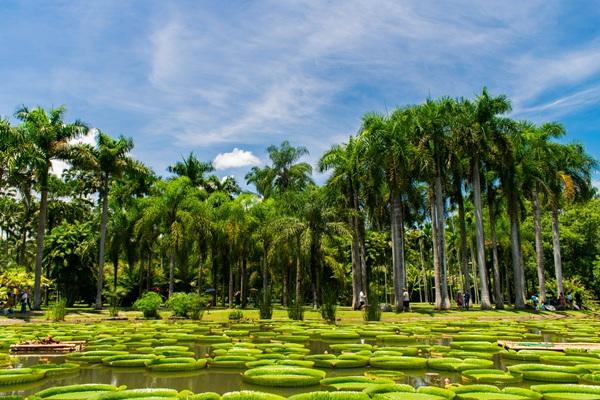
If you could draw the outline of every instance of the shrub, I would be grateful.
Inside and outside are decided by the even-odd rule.
[[[297,303],[298,302],[294,302],[287,308],[288,317],[293,320],[297,320],[302,321],[304,320],[304,309],[301,304]]]
[[[370,299],[367,303],[363,310],[363,319],[366,321],[380,321],[382,312],[379,303],[379,296],[376,285],[371,285],[369,292],[370,294]]]
[[[337,299],[337,290],[325,290],[322,294],[323,303],[320,309],[321,315],[323,319],[331,323],[336,323]]]
[[[163,301],[160,295],[156,293],[152,292],[146,292],[139,298],[138,298],[134,304],[134,309],[142,311],[145,318],[159,318],[158,309],[163,305]]]
[[[265,290],[267,291],[259,293],[259,311],[261,319],[271,319],[273,312],[272,299],[272,295],[269,287]]]
[[[166,305],[173,314],[174,316],[186,318],[188,315],[188,308],[189,302],[187,294],[179,292],[180,293],[173,293],[169,298],[166,303]]]
[[[60,321],[64,321],[67,313],[67,302],[65,298],[57,299],[54,304],[50,307],[48,316],[51,320],[56,322]]]
[[[206,309],[209,301],[208,297],[201,295],[197,293],[189,293],[188,296],[188,315],[191,319],[196,320],[201,320]]]
[[[241,310],[237,310],[237,309],[229,312],[228,319],[231,321],[239,321],[243,319],[244,317],[243,313]]]

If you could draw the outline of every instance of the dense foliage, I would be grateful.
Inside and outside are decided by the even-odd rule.
[[[365,114],[357,134],[324,153],[315,167],[329,176],[323,187],[313,183],[311,165],[303,160],[309,150],[286,142],[267,148],[270,164],[250,169],[245,181],[257,192],[243,191],[234,179],[215,176],[210,162],[199,161],[193,153],[168,168],[169,176],[161,177],[131,157],[132,140],[96,131],[96,146],[80,144],[73,140],[87,131],[86,123],[65,121],[65,109],[20,109],[15,117],[21,122],[0,121],[0,248],[0,285],[3,293],[11,286],[33,286],[34,308],[59,292],[69,305],[79,300],[102,307],[108,293],[120,291],[122,304],[127,306],[146,291],[159,291],[166,299],[178,292],[211,296],[210,304],[245,307],[263,304],[265,316],[271,311],[271,298],[289,308],[298,320],[300,308],[308,302],[316,308],[326,303],[325,316],[336,318],[328,288],[336,288],[336,300],[358,308],[362,291],[368,303],[387,303],[400,310],[405,288],[412,300],[433,302],[438,309],[448,309],[458,292],[468,292],[484,309],[509,303],[521,308],[533,292],[543,300],[577,294],[586,299],[600,296],[600,205],[590,180],[597,165],[581,145],[563,142],[564,128],[558,123],[535,124],[509,119],[510,103],[505,96],[492,96],[485,90],[473,99],[430,99],[421,104],[399,108],[388,114]],[[168,304],[177,315],[200,314],[186,309],[173,299]],[[53,175],[52,164],[61,159],[69,167],[59,176]],[[20,270],[28,278],[18,282],[5,278]]]

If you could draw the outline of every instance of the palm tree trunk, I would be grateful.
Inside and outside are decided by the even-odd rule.
[[[175,258],[174,249],[172,249],[169,256],[169,284],[168,295],[169,299],[172,295],[174,290],[174,270]]]
[[[302,302],[301,301],[301,258],[299,253],[296,257],[296,265],[295,286],[295,304],[299,306]]]
[[[563,291],[563,282],[562,263],[560,246],[559,225],[558,213],[558,209],[555,202],[553,202],[552,207],[551,213],[552,219],[552,235],[553,251],[555,270],[557,289],[556,295],[559,296]]]
[[[198,256],[199,257],[198,270],[198,279],[197,290],[200,295],[202,293],[201,288],[202,288],[203,272],[203,264],[205,260],[205,257],[203,257],[203,253],[201,251]]]
[[[461,185],[460,186],[460,181],[457,181],[456,194],[456,199],[458,207],[458,212],[460,232],[460,259],[461,271],[464,277],[464,283],[463,292],[469,290],[469,292],[471,287],[470,278],[470,274],[468,268],[467,243],[467,238],[465,218],[464,204]]]
[[[400,195],[396,188],[391,188],[391,227],[392,249],[392,253],[394,292],[395,309],[398,311],[402,310],[402,296],[403,290],[406,284],[405,279],[404,245],[404,238],[402,226],[402,204]]]
[[[434,307],[438,310],[442,309],[441,280],[441,268],[439,248],[438,243],[438,239],[437,212],[433,197],[433,191],[430,191],[430,202],[432,226],[432,243],[434,267]]]
[[[349,221],[352,231],[351,254],[351,272],[353,295],[352,303],[352,307],[355,311],[358,308],[360,291],[363,290],[361,284],[361,276],[359,270],[359,260],[360,258],[358,240],[358,235],[354,216],[350,216]]]
[[[118,273],[118,257],[114,257],[116,258],[113,261],[113,275],[114,273],[113,282],[113,290],[116,291],[117,287],[117,281],[118,281],[117,277]]]
[[[422,273],[422,278],[424,289],[424,298],[426,303],[429,303],[429,295],[428,282],[425,265],[423,250],[423,245],[424,245],[422,240],[419,240],[420,253],[420,257]]]
[[[282,305],[287,308],[288,302],[288,291],[289,273],[291,266],[292,262],[290,257],[288,260],[287,265],[283,266],[283,277],[282,298]]]
[[[535,187],[532,191],[532,202],[534,218],[535,236],[536,262],[537,271],[539,287],[539,300],[545,303],[546,299],[545,277],[544,264],[543,244],[541,220],[541,214],[537,190]]]
[[[448,293],[446,261],[445,248],[445,238],[444,203],[442,188],[442,180],[438,170],[438,173],[434,181],[435,194],[436,219],[437,225],[437,241],[440,266],[440,281],[441,309],[450,309],[451,305]]]
[[[102,293],[104,281],[104,263],[105,251],[106,233],[107,225],[108,203],[108,185],[105,183],[101,196],[102,207],[101,222],[100,243],[98,267],[98,274],[97,285],[96,302],[95,307],[97,310],[102,309]]]
[[[494,202],[494,197],[491,190],[488,190],[488,207],[490,230],[490,234],[492,250],[492,257],[493,265],[495,300],[496,309],[503,309],[504,307],[503,296],[500,273],[500,268],[498,254],[495,219]]]
[[[244,255],[242,258],[241,264],[240,277],[240,288],[241,304],[241,308],[245,308],[247,304],[246,298],[247,300],[247,284],[246,273],[247,261],[247,257]]]
[[[525,304],[524,270],[523,269],[520,244],[520,230],[518,218],[518,208],[517,195],[511,186],[508,195],[508,211],[510,223],[511,255],[512,256],[513,272],[515,307],[518,308],[524,308]]]
[[[368,277],[366,260],[366,256],[365,235],[364,226],[362,218],[357,217],[358,230],[359,236],[358,240],[360,257],[361,283],[364,293],[368,295],[368,291],[369,287],[368,282]]]
[[[234,287],[234,274],[232,264],[230,261],[228,266],[229,266],[228,270],[229,274],[228,285],[228,306],[229,308],[233,308]]]
[[[41,183],[41,191],[40,208],[37,232],[36,243],[37,250],[36,254],[35,267],[34,290],[34,309],[39,310],[41,303],[41,281],[42,271],[43,249],[44,240],[47,216],[48,200],[48,171],[46,168],[46,172],[42,174]]]
[[[491,304],[489,294],[486,263],[485,262],[485,248],[484,239],[483,218],[482,216],[483,212],[481,198],[481,186],[480,181],[479,160],[476,156],[473,165],[473,193],[475,214],[476,234],[477,264],[480,277],[480,305],[481,309],[491,309]]]
[[[268,281],[267,272],[267,264],[268,246],[265,244],[263,247],[263,256],[261,264],[262,280],[262,287],[263,303],[266,303],[268,296],[267,292],[268,288],[267,279]]]

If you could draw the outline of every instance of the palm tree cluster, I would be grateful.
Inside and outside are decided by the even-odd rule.
[[[357,133],[345,143],[334,145],[319,158],[316,168],[328,177],[321,187],[312,180],[312,166],[304,160],[309,150],[286,142],[268,147],[269,165],[251,168],[244,180],[257,192],[243,191],[233,177],[218,178],[211,163],[201,161],[192,153],[167,168],[170,176],[162,178],[131,156],[132,140],[121,136],[116,139],[95,128],[96,145],[81,144],[75,139],[91,130],[82,121],[65,122],[65,109],[22,108],[15,114],[19,124],[0,119],[0,239],[5,250],[0,271],[23,267],[33,275],[33,300],[37,309],[51,294],[40,285],[45,274],[56,293],[68,287],[65,277],[94,277],[94,282],[80,283],[96,288],[68,298],[71,302],[82,300],[101,308],[108,291],[123,288],[129,303],[147,290],[158,290],[169,296],[178,291],[211,292],[214,304],[244,307],[274,293],[284,305],[309,303],[318,308],[326,291],[335,291],[339,301],[358,308],[362,291],[370,301],[386,301],[400,310],[404,291],[425,301],[433,299],[436,309],[450,309],[453,292],[470,292],[483,308],[502,308],[506,301],[523,308],[527,291],[535,290],[545,300],[547,278],[555,277],[555,296],[564,293],[560,235],[560,213],[576,201],[587,201],[596,195],[590,180],[596,164],[581,145],[559,142],[566,130],[558,123],[533,124],[508,118],[512,105],[505,96],[491,96],[486,89],[473,99],[440,98],[382,113],[365,113]],[[550,221],[554,274],[546,270],[544,222]],[[534,256],[530,256],[522,225],[533,220]],[[60,178],[50,172],[57,159],[69,165]],[[535,286],[527,265],[534,258]]]

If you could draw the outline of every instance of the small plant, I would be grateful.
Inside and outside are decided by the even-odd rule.
[[[105,291],[105,295],[109,300],[110,306],[109,311],[109,315],[114,318],[118,317],[121,298],[125,296],[126,290],[121,287],[117,287],[115,290]]]
[[[64,321],[67,313],[67,302],[65,298],[58,298],[52,305],[49,310],[49,314],[48,316],[51,320],[56,322],[60,321]]]
[[[371,284],[370,291],[370,299],[367,303],[363,310],[363,319],[366,321],[380,321],[382,312],[378,300],[379,298],[376,286]]]
[[[236,309],[231,311],[230,312],[228,317],[230,321],[237,321],[235,322],[242,320],[244,317],[243,312],[240,310]]]
[[[142,311],[145,318],[159,318],[158,310],[163,305],[163,301],[160,295],[154,292],[146,292],[139,298],[138,298],[134,304],[134,309]]]
[[[323,319],[331,323],[336,323],[337,299],[337,290],[327,290],[322,293],[323,304],[322,304],[320,309],[321,315]]]
[[[177,293],[173,293],[169,298],[166,303],[166,305],[175,317],[187,318],[188,314],[189,303],[188,294],[179,292]]]
[[[187,295],[188,297],[188,315],[190,319],[197,320],[201,320],[206,309],[209,301],[208,297],[201,295],[197,293],[191,293]]]
[[[304,320],[304,309],[301,304],[297,302],[293,302],[288,308],[287,310],[288,314],[288,317],[293,320],[297,320],[302,321]]]
[[[259,293],[259,311],[261,319],[271,319],[273,312],[272,299],[271,292],[269,287],[267,287],[267,291]]]

